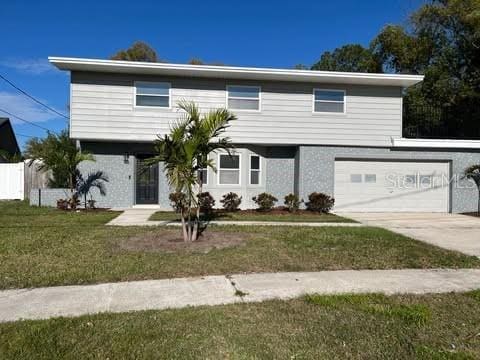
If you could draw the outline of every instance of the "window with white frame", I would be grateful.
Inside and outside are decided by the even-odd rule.
[[[227,88],[227,97],[228,109],[236,110],[259,111],[260,109],[260,87],[256,86],[246,86],[228,85]]]
[[[345,91],[341,90],[314,89],[314,112],[319,113],[345,113]]]
[[[261,163],[261,161],[260,156],[256,155],[250,155],[250,184],[253,185],[259,185],[260,183]]]
[[[200,182],[204,185],[208,185],[208,170],[207,168],[203,168],[198,170],[198,178]]]
[[[240,185],[240,155],[236,154],[229,155],[227,154],[219,154],[218,179],[218,184],[223,185]]]
[[[170,92],[171,84],[164,82],[135,82],[135,102],[136,106],[155,107],[159,107],[170,108]]]

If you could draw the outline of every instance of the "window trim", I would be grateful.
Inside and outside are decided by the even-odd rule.
[[[228,84],[227,83],[225,92],[226,94],[226,105],[225,107],[229,110],[237,112],[252,112],[257,113],[261,112],[262,106],[262,90],[261,86],[253,85]],[[258,105],[258,109],[235,109],[229,108],[228,103],[229,105],[229,88],[231,88],[232,87],[236,87],[253,88],[258,89]],[[256,98],[237,97],[233,97],[232,99],[245,100],[257,100]]]
[[[346,115],[347,103],[347,96],[346,91],[345,89],[331,88],[313,88],[312,95],[312,113],[318,115],[332,115],[336,116],[341,115]],[[339,101],[317,100],[315,100],[315,92],[318,91],[343,92],[343,112],[325,112],[315,111],[315,102],[319,102],[342,103]]]
[[[162,81],[148,81],[136,80],[135,79],[133,89],[134,87],[134,108],[149,109],[160,109],[169,110],[172,108],[171,105],[172,101],[171,97],[171,91],[172,87],[170,82]],[[168,107],[157,106],[153,106],[137,105],[137,95],[138,95],[164,97],[167,95],[163,95],[141,94],[137,94],[137,84],[139,84],[140,83],[159,84],[163,84],[168,85]]]
[[[262,184],[261,173],[262,175],[262,158],[260,155],[254,154],[249,154],[249,175],[248,184],[252,186],[261,186]],[[258,176],[259,181],[258,184],[252,184],[251,181],[251,172],[253,171],[257,171],[259,174],[259,178]],[[257,169],[252,169],[251,166],[251,158],[253,157],[258,157],[259,159],[259,168]]]
[[[240,186],[242,182],[241,180],[242,172],[242,158],[241,153],[233,153],[230,155],[234,156],[238,156],[239,158],[239,165],[238,170],[239,174],[239,181],[238,183],[224,184],[220,183],[220,174],[221,170],[236,170],[238,169],[227,168],[221,168],[221,164],[220,159],[221,155],[225,155],[228,156],[229,154],[225,152],[221,152],[217,154],[218,167],[217,176],[217,185],[220,186]]]

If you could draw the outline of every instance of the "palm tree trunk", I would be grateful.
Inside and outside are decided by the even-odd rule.
[[[192,239],[192,241],[196,241],[198,236],[198,231],[200,219],[200,207],[199,198],[197,195],[197,201],[198,201],[197,205],[195,222],[194,227]],[[199,184],[199,190],[198,195],[200,195],[202,193],[203,189],[203,183],[200,179]]]
[[[185,219],[185,215],[183,210],[182,209],[180,213],[181,215],[182,229],[184,242],[188,242],[188,235],[186,223]]]
[[[189,206],[188,211],[188,229],[187,227],[188,235],[188,240],[186,241],[191,242],[192,240],[192,234],[191,217],[191,206]]]

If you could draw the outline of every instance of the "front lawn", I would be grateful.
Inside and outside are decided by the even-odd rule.
[[[287,211],[274,211],[270,212],[248,211],[228,212],[216,211],[213,216],[210,217],[209,220],[224,221],[268,221],[291,222],[329,222],[352,223],[356,221],[333,214],[324,214],[307,211],[300,211],[296,213],[291,213]],[[180,217],[179,214],[172,211],[158,211],[151,216],[149,220],[158,221],[180,221]],[[203,220],[207,220],[204,217]]]
[[[478,325],[480,321],[480,291],[470,293],[414,296],[353,295],[333,296],[313,296],[292,300],[172,310],[93,315],[76,318],[60,318],[41,321],[28,321],[0,324],[0,351],[3,359],[62,359],[66,358],[131,359],[179,358],[187,359],[480,359],[480,338]]]
[[[54,209],[30,207],[25,202],[0,202],[0,288],[15,288],[178,277],[252,272],[306,271],[349,269],[434,268],[457,268],[480,267],[480,259],[429,245],[380,228],[364,227],[333,227],[310,228],[306,227],[210,226],[207,232],[216,236],[222,246],[223,237],[234,239],[233,246],[210,250],[200,246],[171,247],[171,242],[161,247],[156,240],[171,236],[171,232],[181,230],[162,227],[113,227],[103,225],[118,214],[111,212],[64,212]]]

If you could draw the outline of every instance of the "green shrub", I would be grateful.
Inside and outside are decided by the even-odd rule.
[[[270,211],[278,200],[278,199],[273,196],[273,195],[264,192],[252,198],[252,199],[258,206],[258,210],[263,211]]]
[[[294,212],[298,211],[301,202],[298,197],[298,196],[292,193],[291,193],[284,197],[284,203],[287,207],[290,212]]]
[[[169,193],[169,199],[171,203],[171,205],[175,211],[175,212],[179,213],[186,208],[186,196],[184,193],[180,192]]]
[[[64,210],[68,210],[69,205],[69,201],[65,199],[58,199],[56,203],[57,207],[57,209]]]
[[[309,200],[306,204],[308,210],[317,212],[326,213],[330,212],[334,205],[334,198],[331,197],[323,193],[315,192],[314,192],[309,195]]]
[[[241,203],[242,197],[239,197],[236,193],[230,192],[228,193],[223,195],[221,200],[219,201],[221,202],[224,209],[229,212],[237,211]]]
[[[205,214],[211,214],[215,205],[215,201],[214,199],[209,192],[203,192],[199,194],[198,195],[198,202],[200,207],[200,211]]]

